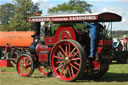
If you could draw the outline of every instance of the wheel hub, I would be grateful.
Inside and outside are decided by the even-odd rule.
[[[67,64],[71,61],[70,60],[69,57],[65,57],[63,60],[64,63]]]

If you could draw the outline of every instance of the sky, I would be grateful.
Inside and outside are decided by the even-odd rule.
[[[122,21],[120,22],[114,22],[113,25],[113,30],[128,30],[128,0],[83,0],[86,1],[88,3],[93,5],[92,8],[91,7],[93,13],[109,12],[111,12],[119,14],[121,17],[122,15]],[[56,6],[59,4],[61,4],[65,2],[67,2],[70,0],[31,0],[35,3],[39,3],[40,5],[39,7],[42,11],[43,9],[43,15],[47,15],[47,13],[48,9]],[[13,3],[13,0],[0,0],[0,6],[1,4],[10,3],[8,2]]]

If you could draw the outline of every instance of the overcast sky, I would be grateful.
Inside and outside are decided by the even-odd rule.
[[[92,10],[93,13],[102,12],[113,12],[118,14],[122,16],[122,21],[120,22],[114,22],[113,25],[113,30],[128,30],[128,0],[84,0],[93,5]],[[44,10],[43,11],[43,15],[47,15],[47,12],[48,8],[51,8],[58,5],[59,4],[61,4],[65,2],[67,2],[70,0],[31,0],[35,3],[39,3],[40,5],[40,9]],[[8,2],[13,2],[13,0],[0,0],[0,5],[3,4],[7,3]]]

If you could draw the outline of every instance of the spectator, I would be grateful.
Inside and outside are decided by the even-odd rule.
[[[5,54],[7,61],[10,56],[11,58],[11,48],[12,48],[10,44],[8,43],[7,44],[6,43]]]
[[[127,35],[124,35],[122,41],[123,39],[123,47],[124,51],[127,51],[127,47],[128,41]]]

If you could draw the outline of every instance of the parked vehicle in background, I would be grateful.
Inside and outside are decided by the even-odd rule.
[[[124,42],[120,39],[119,39],[115,41],[113,41],[112,57],[112,62],[114,60],[118,62],[116,63],[125,64],[126,64],[128,60],[128,50],[125,49],[123,43]]]

